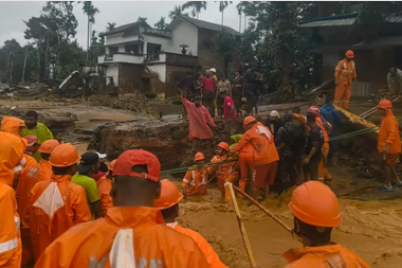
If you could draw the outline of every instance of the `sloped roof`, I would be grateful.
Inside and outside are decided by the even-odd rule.
[[[198,28],[214,31],[218,32],[222,30],[222,29],[225,30],[229,33],[237,36],[241,36],[242,34],[232,28],[227,26],[214,23],[206,21],[200,20],[186,16],[181,16],[177,17],[180,18],[184,20],[189,22]]]
[[[350,26],[354,24],[357,20],[358,18],[358,13],[352,13],[350,14],[345,14],[327,17],[315,18],[315,19],[300,23],[299,27],[304,28],[325,27],[346,26]],[[402,23],[402,16],[390,16],[385,19],[386,22],[391,23]]]
[[[115,28],[108,32],[102,34],[99,36],[105,36],[120,33],[125,31],[133,27],[140,26],[144,26],[148,28],[152,28],[151,27],[148,23],[144,22],[141,22],[137,21],[132,23],[122,25]]]

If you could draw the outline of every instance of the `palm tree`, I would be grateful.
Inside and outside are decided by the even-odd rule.
[[[146,20],[147,22],[147,18],[145,17],[139,17],[137,20],[137,22],[143,23],[147,23]]]
[[[116,24],[117,23],[112,22],[108,22],[107,24],[106,31],[108,32],[113,30],[114,28],[115,30]]]
[[[170,11],[169,16],[170,19],[173,19],[179,16],[188,16],[188,13],[182,13],[182,7],[180,6],[175,6],[174,10]]]
[[[221,21],[221,25],[223,25],[224,11],[224,9],[228,7],[228,5],[233,3],[233,1],[216,1],[214,2],[219,2],[219,10],[222,14]]]
[[[199,18],[199,14],[203,8],[205,11],[207,7],[207,1],[187,1],[187,2],[183,4],[182,8],[182,12],[183,11],[187,9],[192,8],[192,16],[195,17]]]
[[[90,37],[91,32],[91,28],[93,23],[95,23],[95,14],[99,13],[99,12],[98,8],[97,8],[92,5],[92,1],[83,1],[83,11],[88,17],[87,42],[88,60],[90,60],[90,44],[89,46],[91,35]]]
[[[167,26],[167,23],[165,21],[165,17],[161,17],[159,21],[154,25],[157,29],[161,30],[165,30]]]
[[[257,11],[256,9],[258,2],[242,1],[238,4],[237,3],[237,8],[239,12],[239,14],[242,13],[244,14],[244,25],[243,32],[247,27],[247,16],[254,17],[257,15]]]

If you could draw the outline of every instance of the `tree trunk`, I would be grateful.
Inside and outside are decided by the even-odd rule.
[[[244,26],[243,30],[244,32],[247,27],[247,17],[245,14],[244,22]]]
[[[39,42],[41,41],[37,40],[38,54],[38,64],[37,77],[36,82],[39,83],[40,81],[41,65],[41,52],[42,48]]]
[[[197,21],[199,18],[199,12],[197,12]]]
[[[222,10],[221,14],[222,12],[221,19],[221,25],[223,26],[224,12],[224,10]]]
[[[241,33],[241,18],[242,16],[240,12],[239,17],[239,33]]]
[[[87,35],[87,59],[89,63],[90,57],[89,47],[90,33],[90,17],[88,16]]]
[[[49,40],[47,37],[46,41],[45,58],[45,72],[44,77],[47,78],[49,77],[49,65],[50,67],[49,58]]]
[[[22,76],[22,82],[25,82],[25,77],[26,67],[28,52],[28,45],[26,48],[24,59],[23,65]]]

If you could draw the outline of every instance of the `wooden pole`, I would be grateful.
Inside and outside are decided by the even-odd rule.
[[[234,191],[233,188],[234,187],[232,183],[230,183],[226,186],[230,188],[229,189],[234,207],[237,218],[238,223],[239,225],[240,231],[244,245],[252,268],[257,268],[256,263],[252,252],[251,245],[248,238],[244,225],[241,219],[240,209],[239,209],[236,196]]]
[[[271,218],[287,231],[292,234],[294,234],[293,233],[292,229],[276,216],[265,208],[259,203],[250,196],[241,190],[237,187],[233,185],[233,189],[245,197]]]

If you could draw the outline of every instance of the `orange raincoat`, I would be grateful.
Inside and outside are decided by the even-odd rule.
[[[16,209],[17,207],[14,190],[9,186],[3,183],[0,183],[0,202],[1,212],[0,235],[0,267],[5,268],[20,268],[21,264],[21,252],[20,227],[20,220],[17,213]]]
[[[207,194],[208,173],[208,169],[205,167],[201,169],[197,169],[196,166],[194,167],[189,169],[186,173],[183,179],[182,184],[182,188],[184,188],[187,190],[187,194],[188,196],[195,195],[203,195]]]
[[[263,175],[261,179],[264,181],[255,180],[253,181],[254,185],[260,188],[263,188],[262,184],[269,183],[269,186],[273,184],[275,178],[276,164],[279,159],[279,156],[276,149],[273,136],[267,127],[266,127],[259,122],[251,127],[242,137],[235,147],[231,151],[232,155],[236,153],[249,144],[252,144],[253,148],[253,168],[257,170],[262,167],[267,167],[267,165],[271,165],[269,169],[264,170],[267,176]]]
[[[12,186],[14,181],[15,175],[16,173],[21,171],[23,166],[26,161],[23,156],[24,151],[27,144],[27,141],[20,138],[12,134],[1,131],[0,134],[0,182],[5,183]]]
[[[344,60],[339,61],[335,69],[335,77],[338,81],[335,92],[334,97],[334,104],[338,106],[342,105],[344,109],[349,109],[349,102],[351,95],[352,80],[357,78],[357,76],[355,67],[355,63],[352,59],[348,62],[345,58]]]
[[[1,122],[1,131],[13,134],[20,137],[20,132],[19,134],[20,127],[25,127],[24,122],[23,120],[13,117],[4,116]]]
[[[229,162],[208,168],[208,173],[211,174],[215,173],[216,179],[217,177],[218,187],[222,194],[226,202],[230,200],[231,196],[229,191],[230,190],[225,187],[228,183],[235,183],[238,179],[239,174],[236,168],[236,162],[232,161],[234,162]],[[218,163],[222,161],[225,161],[229,159],[227,155],[221,156],[216,155],[211,159],[211,163]]]
[[[164,220],[159,210],[148,207],[114,207],[108,210],[106,217],[91,222],[78,225],[68,231],[49,246],[36,264],[35,268],[65,268],[88,267],[134,267],[134,260],[138,267],[190,268],[208,268],[209,266],[204,256],[197,245],[190,237],[175,231],[164,225]]]
[[[169,227],[175,230],[180,233],[184,234],[192,238],[196,243],[204,255],[205,256],[210,268],[227,268],[227,266],[223,264],[220,260],[218,255],[217,254],[207,241],[197,232],[190,229],[184,228],[179,225],[178,225],[176,221],[175,223],[171,223],[165,224]]]
[[[53,175],[51,180],[47,180],[36,183],[31,192],[30,199],[30,228],[35,260],[37,260],[42,252],[58,237],[70,228],[76,224],[92,220],[92,216],[87,203],[85,191],[82,187],[71,182],[71,175],[59,176]]]
[[[300,249],[293,249],[288,251],[284,253],[284,257],[288,260],[290,264],[286,265],[285,268],[304,268],[309,267],[313,268],[318,268],[339,267],[333,264],[337,264],[341,267],[354,268],[370,268],[358,255],[351,251],[337,244],[333,245],[324,246],[318,247],[308,247]],[[342,259],[345,265],[341,265],[342,263]]]
[[[30,156],[30,158],[34,159],[36,164],[32,166],[26,165],[23,169],[20,176],[18,184],[17,192],[18,208],[18,212],[21,218],[21,237],[23,244],[22,266],[27,265],[33,257],[30,234],[29,225],[30,193],[35,184],[39,181],[50,180],[52,176],[51,164],[47,161],[42,159],[40,163],[36,163],[36,160]]]
[[[391,167],[395,167],[399,159],[399,154],[401,151],[401,144],[399,126],[397,118],[394,115],[391,109],[387,109],[387,114],[383,117],[378,138],[377,148],[378,152],[383,153],[384,148],[386,144],[390,144],[388,150],[386,157],[386,161]]]
[[[101,213],[102,217],[105,217],[108,209],[112,207],[113,207],[113,201],[111,195],[110,197],[110,192],[112,187],[111,180],[104,176],[97,180],[96,182],[101,203]]]

